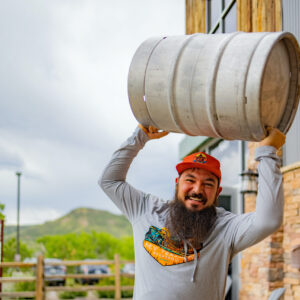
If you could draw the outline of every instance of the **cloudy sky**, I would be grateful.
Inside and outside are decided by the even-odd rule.
[[[127,95],[127,75],[130,63],[136,49],[146,39],[153,36],[184,34],[185,14],[184,0],[49,0],[45,1],[35,0],[20,1],[16,0],[9,0],[1,2],[0,19],[0,35],[1,39],[0,60],[0,202],[5,204],[6,224],[16,224],[17,171],[21,171],[21,224],[35,224],[56,218],[78,207],[89,207],[108,210],[117,214],[118,211],[97,185],[98,178],[114,150],[131,134],[137,123],[131,112]],[[178,160],[178,143],[184,136],[180,134],[171,134],[163,139],[149,142],[134,163],[127,179],[138,188],[168,198],[172,196],[175,177],[175,165]]]

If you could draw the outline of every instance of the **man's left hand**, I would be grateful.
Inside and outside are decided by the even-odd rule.
[[[259,146],[272,146],[276,148],[277,150],[283,145],[284,145],[286,137],[285,136],[281,131],[276,128],[268,127],[267,130],[268,134],[266,138],[264,138],[260,143],[259,141]]]

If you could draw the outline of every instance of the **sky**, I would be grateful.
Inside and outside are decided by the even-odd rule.
[[[130,62],[138,46],[149,37],[185,34],[185,0],[50,0],[46,1],[34,0],[21,1],[15,0],[8,0],[1,3],[0,19],[0,203],[5,204],[6,224],[17,224],[17,179],[16,172],[22,172],[21,181],[21,199],[20,225],[36,224],[55,219],[78,207],[87,207],[106,210],[119,214],[120,212],[102,191],[97,184],[98,179],[113,152],[133,131],[138,124],[131,111],[127,94],[127,78]],[[178,145],[185,135],[172,133],[162,139],[148,142],[133,163],[128,175],[128,181],[139,189],[166,198],[173,197],[176,174],[175,166],[179,159]]]

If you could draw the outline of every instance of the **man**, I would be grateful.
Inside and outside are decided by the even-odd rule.
[[[276,150],[284,144],[285,137],[279,130],[271,129],[267,138],[262,141],[256,151],[255,157],[259,164],[258,168],[259,178],[256,212],[240,215],[236,215],[216,206],[216,202],[221,190],[221,174],[219,161],[205,153],[198,153],[187,157],[176,166],[179,175],[176,180],[175,195],[173,201],[165,201],[153,195],[144,193],[136,189],[125,181],[127,172],[133,159],[142,148],[148,140],[159,138],[168,134],[152,127],[146,128],[140,125],[132,136],[114,153],[99,183],[105,192],[125,215],[133,225],[136,268],[134,299],[141,300],[159,299],[166,300],[200,299],[207,300],[213,300],[224,299],[228,266],[234,255],[246,248],[260,241],[278,229],[282,222],[283,206],[282,178],[279,168],[279,159],[276,155]]]

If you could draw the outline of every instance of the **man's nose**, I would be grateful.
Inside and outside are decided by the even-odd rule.
[[[193,192],[196,194],[203,194],[203,187],[201,183],[195,183],[194,187],[193,188]]]

